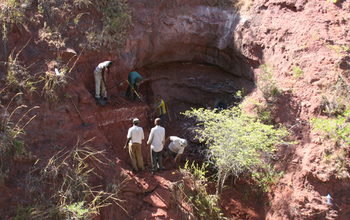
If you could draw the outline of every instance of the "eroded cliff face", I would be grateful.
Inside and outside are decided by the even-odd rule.
[[[105,150],[113,165],[103,170],[91,181],[95,184],[104,186],[118,181],[120,177],[131,177],[121,193],[127,214],[117,206],[101,210],[101,219],[145,219],[178,219],[185,216],[185,211],[179,213],[169,207],[169,186],[182,176],[170,166],[166,172],[153,176],[148,173],[136,174],[131,171],[129,155],[123,148],[127,131],[134,117],[139,118],[147,139],[149,131],[157,114],[153,106],[155,95],[160,94],[168,105],[169,118],[165,126],[167,135],[183,136],[191,140],[182,160],[200,161],[197,144],[187,129],[191,123],[179,113],[193,107],[214,107],[219,101],[231,106],[237,101],[233,93],[243,88],[248,100],[261,103],[261,93],[254,87],[263,71],[259,66],[263,64],[271,66],[273,75],[282,93],[275,105],[272,122],[285,124],[291,133],[291,138],[299,142],[294,146],[282,146],[276,158],[281,160],[277,169],[285,171],[285,175],[272,191],[260,200],[252,196],[245,200],[246,186],[239,184],[233,189],[229,187],[223,193],[221,204],[226,217],[244,219],[349,219],[349,188],[348,177],[340,181],[334,177],[332,169],[322,162],[323,150],[320,134],[313,132],[309,120],[320,111],[322,89],[335,81],[334,76],[340,74],[349,81],[349,49],[338,51],[333,48],[347,48],[349,44],[350,2],[341,0],[336,4],[316,0],[308,1],[259,0],[254,1],[238,13],[228,4],[213,0],[207,1],[166,0],[140,1],[128,1],[133,23],[128,32],[125,48],[116,51],[92,50],[84,47],[86,36],[91,27],[101,28],[101,12],[93,7],[67,10],[66,16],[48,15],[35,12],[39,2],[34,1],[27,13],[34,18],[25,22],[22,29],[17,27],[9,30],[9,39],[0,57],[4,62],[12,49],[16,53],[28,42],[18,58],[26,66],[33,66],[27,70],[34,76],[52,72],[59,55],[62,63],[69,63],[72,70],[68,75],[68,84],[59,94],[60,100],[52,105],[44,97],[42,83],[38,83],[37,92],[24,94],[17,102],[31,106],[41,106],[28,115],[38,115],[27,127],[25,140],[29,150],[40,159],[37,165],[44,165],[57,150],[72,148],[77,143],[92,139],[90,143],[96,150]],[[1,204],[10,204],[1,211],[7,219],[13,217],[18,204],[25,206],[31,204],[31,198],[21,198],[26,188],[17,179],[22,180],[35,160],[16,165],[17,173],[12,174],[1,191]],[[107,83],[108,99],[106,106],[101,106],[94,100],[94,86],[93,69],[101,62],[107,60],[114,61]],[[139,89],[143,101],[128,101],[123,98],[128,73],[134,69],[144,77]],[[164,197],[166,204],[155,204],[149,201],[149,197],[157,189]],[[1,104],[5,106],[17,90],[6,88],[1,94]],[[83,123],[72,103],[64,94],[70,94],[88,126],[81,126]],[[1,70],[1,86],[6,85],[7,72],[4,65]],[[52,34],[45,31],[45,22],[56,28]],[[332,206],[326,204],[326,194],[331,194],[334,202]],[[78,25],[72,20],[84,12]],[[252,101],[247,101],[247,110],[253,111]],[[300,76],[295,72],[296,66],[303,71]],[[16,107],[11,105],[9,112]]]
[[[237,76],[253,79],[251,68],[247,65],[245,57],[241,56],[241,51],[237,50],[234,37],[237,25],[241,22],[241,18],[232,8],[222,9],[206,5],[189,5],[185,3],[178,3],[173,6],[169,5],[160,5],[157,7],[150,3],[146,3],[141,5],[139,4],[133,9],[140,26],[134,29],[134,33],[128,41],[126,48],[121,54],[125,61],[125,65],[131,68],[154,65],[158,65],[175,61],[180,62],[201,62],[217,66]]]

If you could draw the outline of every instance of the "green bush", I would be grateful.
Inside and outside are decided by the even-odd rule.
[[[329,83],[323,91],[322,96],[322,100],[320,105],[318,109],[320,113],[325,114],[329,116],[335,116],[344,114],[344,113],[350,106],[350,95],[349,97],[350,88],[348,84],[346,83],[342,77],[337,77],[335,83]]]
[[[112,50],[118,48],[123,48],[125,44],[126,40],[127,30],[132,24],[132,18],[131,13],[128,8],[127,1],[125,0],[121,0],[113,1],[109,0],[102,9],[103,15],[103,20],[102,39],[102,43],[105,48]]]
[[[348,176],[347,170],[350,166],[349,153],[348,147],[350,146],[350,110],[347,110],[344,114],[340,115],[336,118],[326,118],[328,119],[320,118],[312,118],[310,122],[313,124],[315,131],[320,131],[325,141],[331,141],[331,145],[324,149],[324,161],[329,164],[335,167],[336,171],[336,176],[341,179]]]
[[[184,167],[185,168],[180,168],[180,172],[184,175],[184,180],[190,185],[186,188],[184,184],[182,184],[180,189],[184,195],[183,198],[187,204],[188,203],[192,208],[192,211],[195,217],[199,219],[224,219],[223,215],[221,212],[220,206],[218,200],[218,196],[209,194],[206,189],[208,181],[206,174],[207,173],[206,169],[208,165],[203,163],[201,167],[193,162],[190,166],[188,159]]]
[[[276,97],[281,94],[280,93],[280,92],[277,85],[277,82],[272,74],[273,68],[268,65],[263,65],[262,64],[261,69],[263,69],[263,73],[259,75],[257,84],[258,88],[262,91],[264,99],[269,103],[274,102],[276,101]]]
[[[206,160],[217,170],[218,185],[217,186],[217,194],[221,193],[221,191],[227,177],[231,175],[237,178],[242,174],[253,170],[261,164],[261,156],[268,158],[274,154],[276,145],[287,143],[284,139],[289,133],[285,130],[287,129],[281,125],[276,128],[271,125],[267,125],[263,124],[253,116],[246,113],[241,109],[241,105],[230,109],[223,110],[218,113],[214,110],[202,109],[193,109],[184,113],[188,117],[195,117],[199,123],[195,130],[200,141],[205,143],[208,147],[205,153]]]
[[[265,163],[255,170],[253,170],[252,175],[253,179],[257,182],[259,187],[264,191],[262,192],[266,192],[270,191],[270,186],[275,185],[278,181],[280,179],[284,176],[284,171],[278,172],[276,170],[274,165],[267,163]]]

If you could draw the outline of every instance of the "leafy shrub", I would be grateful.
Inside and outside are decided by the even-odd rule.
[[[191,186],[186,189],[185,185],[183,183],[180,189],[184,194],[183,199],[186,198],[188,199],[184,201],[192,206],[193,215],[199,219],[224,219],[220,207],[218,203],[218,196],[208,194],[206,188],[208,180],[205,175],[207,174],[206,167],[209,165],[204,164],[200,167],[193,162],[190,166],[188,159],[184,167],[185,168],[180,168],[180,172],[185,175],[183,179]]]
[[[264,99],[269,103],[275,101],[277,96],[281,93],[280,92],[277,86],[277,82],[272,74],[273,68],[272,68],[268,65],[262,65],[261,67],[263,70],[263,74],[259,75],[259,79],[257,83],[258,88],[262,91]]]
[[[132,24],[132,18],[130,10],[128,9],[128,5],[126,0],[95,0],[94,4],[97,9],[103,13],[102,21],[103,23],[102,30],[97,30],[96,26],[90,28],[86,33],[86,39],[87,41],[86,48],[90,50],[98,50],[103,47],[111,51],[115,49],[119,49],[124,47],[126,41],[126,37],[128,29]]]
[[[268,163],[266,163],[262,165],[258,168],[259,169],[253,170],[252,175],[253,179],[257,182],[258,182],[258,186],[264,191],[262,192],[266,192],[270,191],[270,186],[275,185],[278,181],[279,179],[283,177],[284,173],[284,171],[278,172],[276,172],[275,166],[272,165]]]
[[[334,83],[329,83],[323,91],[321,104],[320,105],[318,109],[319,110],[321,114],[325,114],[329,116],[333,116],[342,115],[350,106],[350,95],[349,97],[350,88],[348,84],[346,83],[342,77],[337,77],[337,78]]]
[[[195,130],[200,141],[205,143],[208,147],[205,153],[206,160],[217,170],[218,183],[217,188],[217,194],[222,192],[221,191],[227,176],[232,175],[237,178],[242,174],[250,171],[261,164],[261,155],[264,154],[266,158],[274,154],[276,145],[286,143],[283,139],[288,135],[286,128],[280,125],[277,129],[270,125],[261,124],[260,120],[256,120],[253,116],[246,113],[242,110],[241,105],[230,109],[223,110],[218,113],[212,110],[204,109],[193,109],[184,113],[188,117],[195,117],[199,123]]]
[[[261,103],[255,100],[251,99],[249,100],[252,101],[252,102],[254,106],[254,112],[256,112],[257,116],[258,119],[264,124],[271,125],[273,124],[273,120],[272,111],[274,107],[273,104],[269,103]]]
[[[320,131],[323,136],[325,141],[331,141],[332,144],[324,149],[324,161],[329,164],[330,164],[336,168],[336,176],[339,178],[343,178],[349,176],[347,171],[350,166],[349,154],[350,138],[350,110],[347,110],[344,114],[340,115],[336,118],[329,118],[325,119],[321,118],[312,118],[311,122],[314,126],[314,130]]]
[[[106,5],[102,8],[103,14],[103,23],[102,38],[103,46],[111,50],[117,48],[121,48],[125,45],[127,30],[132,24],[132,20],[131,13],[128,9],[128,4],[127,6],[126,0],[121,0],[113,1],[109,0]]]

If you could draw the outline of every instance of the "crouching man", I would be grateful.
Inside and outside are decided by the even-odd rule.
[[[170,140],[170,143],[167,149],[166,154],[166,158],[164,162],[164,166],[166,166],[169,161],[169,160],[173,159],[176,165],[176,168],[180,166],[180,161],[181,155],[184,151],[184,150],[187,145],[187,140],[185,139],[180,138],[176,136],[171,136],[167,138],[165,142],[165,146]]]

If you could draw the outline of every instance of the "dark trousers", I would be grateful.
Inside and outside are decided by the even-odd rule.
[[[131,93],[132,95],[132,97],[135,101],[137,97],[137,94],[136,94],[138,91],[138,87],[135,83],[134,87],[134,91],[132,88],[130,85],[128,86],[125,96],[127,97],[131,97]],[[134,92],[135,89],[136,93]]]
[[[158,166],[158,170],[159,172],[162,171],[162,151],[158,152],[156,152],[152,150],[151,149],[152,159],[151,157],[152,163],[152,168],[151,168],[153,172],[156,172],[157,170],[157,164]]]
[[[163,128],[167,117],[167,113],[160,115],[161,123],[162,124],[160,124]]]

